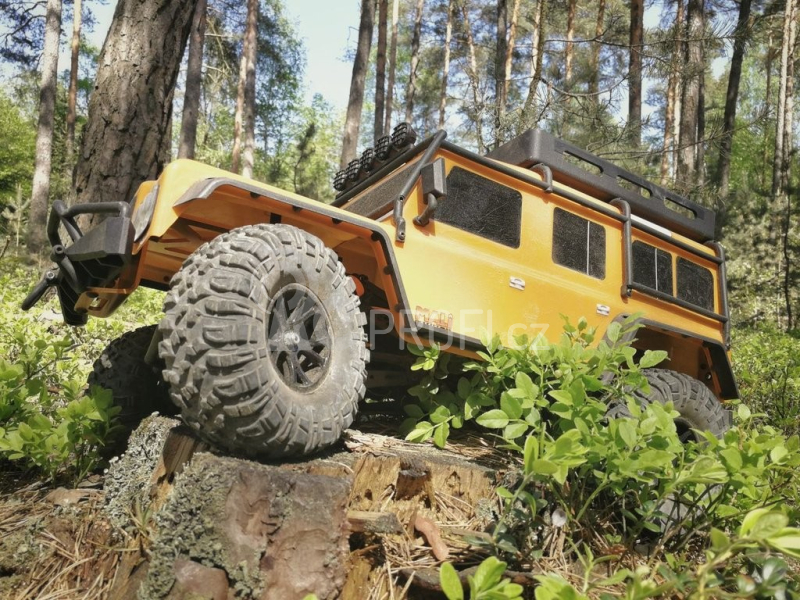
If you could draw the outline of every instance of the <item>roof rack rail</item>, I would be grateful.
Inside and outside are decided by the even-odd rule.
[[[487,154],[490,158],[525,168],[533,168],[543,163],[552,170],[554,181],[569,186],[597,199],[608,202],[618,198],[628,201],[633,214],[698,242],[706,242],[714,239],[715,225],[715,213],[711,210],[680,196],[587,151],[557,138],[542,130],[531,129]]]

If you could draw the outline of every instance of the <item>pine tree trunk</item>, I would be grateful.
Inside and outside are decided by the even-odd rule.
[[[80,47],[80,42],[82,22],[82,0],[74,0],[73,7],[73,28],[71,44],[71,55],[70,76],[67,101],[66,132],[65,148],[66,154],[66,168],[71,170],[73,162],[76,116],[77,86],[78,78]]]
[[[455,0],[449,0],[448,5],[446,21],[444,47],[443,71],[440,96],[439,113],[439,120],[438,125],[439,129],[443,129],[445,124],[446,110],[446,104],[450,63],[450,49],[452,34],[452,23],[454,4]]]
[[[680,81],[679,70],[682,59],[682,44],[681,40],[683,28],[684,13],[683,8],[683,0],[677,0],[676,15],[674,28],[675,34],[675,40],[670,65],[665,112],[665,122],[663,144],[660,168],[660,182],[662,186],[666,186],[670,173],[670,164],[676,165],[675,146],[676,135],[675,134],[676,122],[679,118],[679,106],[680,102],[679,85]]]
[[[569,90],[572,77],[572,66],[574,51],[574,43],[575,25],[577,6],[577,0],[568,0],[567,25],[565,51],[565,66],[564,85],[565,89]]]
[[[509,25],[508,41],[506,47],[504,62],[502,92],[501,103],[503,114],[505,114],[507,105],[513,64],[513,54],[515,49],[516,39],[516,33],[518,22],[520,4],[520,0],[514,0],[511,18]],[[504,139],[506,127],[503,123],[501,126],[501,138]]]
[[[206,23],[207,0],[198,0],[192,23],[189,44],[186,78],[186,87],[184,96],[178,158],[195,158],[195,150],[201,92],[202,92],[202,69]]]
[[[536,7],[531,18],[532,25],[530,74],[531,78],[525,102],[523,108],[521,121],[522,125],[521,130],[525,130],[533,126],[538,119],[533,119],[533,112],[535,108],[536,97],[538,86],[541,80],[545,36],[544,31],[544,19],[547,0],[537,0]]]
[[[679,147],[676,184],[684,194],[693,189],[697,182],[696,159],[698,140],[698,124],[701,75],[704,68],[702,61],[703,18],[704,0],[688,0],[686,18],[687,26],[687,40],[685,44],[684,61],[685,75],[682,90]]]
[[[99,58],[95,90],[90,99],[87,122],[82,138],[81,150],[76,167],[76,196],[78,202],[131,200],[141,182],[156,177],[164,165],[159,162],[159,153],[169,132],[171,101],[197,0],[119,0],[107,37]]]
[[[231,171],[235,173],[240,173],[240,168],[242,147],[243,127],[245,99],[245,89],[247,73],[247,59],[248,53],[246,47],[246,32],[243,41],[242,52],[239,63],[239,73],[237,87],[237,96],[234,117],[234,123],[233,140],[231,162]]]
[[[363,105],[365,82],[372,39],[375,8],[374,0],[362,0],[358,42],[356,53],[353,66],[349,98],[344,131],[340,168],[345,168],[350,160],[356,156]]]
[[[730,164],[733,134],[735,128],[736,108],[746,43],[749,37],[749,24],[751,0],[741,0],[734,43],[727,89],[719,156],[718,167],[719,195],[724,200],[728,196],[730,176]]]
[[[390,43],[389,60],[390,64],[389,69],[385,110],[384,131],[388,133],[392,128],[392,120],[395,80],[396,74],[397,48],[399,13],[399,0],[393,0],[392,23],[391,39]]]
[[[507,43],[507,27],[508,23],[507,12],[507,0],[497,0],[496,11],[496,27],[495,44],[494,77],[495,104],[494,109],[494,142],[496,146],[502,143],[502,136],[501,131],[505,113],[505,100],[503,94],[505,86],[505,62]]]
[[[244,112],[243,117],[244,139],[242,157],[242,175],[249,178],[253,177],[255,143],[256,77],[257,43],[258,0],[248,0],[248,8],[245,39],[245,49],[247,56],[244,95]]]
[[[637,148],[641,145],[641,116],[642,94],[642,61],[644,0],[631,0],[630,7],[629,63],[629,72],[628,85],[629,89],[628,122],[628,128],[631,143]]]
[[[413,119],[413,111],[414,97],[416,93],[416,84],[417,70],[419,62],[419,55],[421,36],[422,18],[424,7],[424,0],[417,0],[411,50],[410,70],[407,88],[406,99],[406,104],[405,121],[411,123]]]
[[[595,37],[592,46],[588,91],[594,104],[599,104],[599,68],[600,60],[601,40],[604,30],[606,0],[598,0],[597,16],[595,26]]]
[[[781,186],[784,160],[785,156],[786,107],[789,79],[789,65],[791,53],[790,43],[791,39],[791,25],[795,17],[795,7],[797,0],[787,0],[785,7],[783,33],[781,47],[781,54],[780,73],[775,143],[774,152],[772,188],[771,192],[773,201],[777,202],[782,192]]]
[[[483,154],[486,148],[483,137],[483,119],[484,109],[479,88],[479,80],[477,70],[477,59],[474,39],[470,22],[468,10],[465,0],[461,0],[461,5],[463,21],[464,31],[468,46],[469,64],[468,76],[473,98],[472,119],[476,129],[476,137],[478,153]]]
[[[27,246],[31,253],[40,254],[45,248],[45,234],[49,196],[55,104],[58,62],[59,40],[61,30],[62,0],[48,0],[46,17],[44,46],[41,63],[42,72],[40,88],[39,109],[36,144],[36,155],[32,188]]]
[[[384,129],[384,123],[386,75],[386,58],[388,7],[388,0],[378,0],[379,9],[378,14],[378,43],[376,57],[376,73],[374,129],[374,140],[376,141],[385,134]]]

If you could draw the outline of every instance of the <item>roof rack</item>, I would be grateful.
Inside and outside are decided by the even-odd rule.
[[[608,202],[618,198],[628,201],[633,214],[698,242],[713,241],[715,228],[715,213],[711,210],[680,196],[589,152],[553,136],[541,130],[531,129],[487,154],[490,158],[529,169],[545,163],[551,170],[555,181],[567,185],[592,197]]]

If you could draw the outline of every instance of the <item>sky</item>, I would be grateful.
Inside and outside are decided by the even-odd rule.
[[[305,73],[306,97],[309,102],[315,93],[319,93],[336,108],[345,109],[347,104],[352,67],[352,62],[343,60],[348,48],[355,48],[358,33],[360,0],[285,0],[287,15],[294,23],[306,50],[307,60]],[[102,7],[92,2],[92,7],[97,23],[92,33],[88,36],[90,43],[101,48],[116,5],[116,0],[110,0]],[[59,72],[69,65],[68,48],[64,47],[59,60]],[[64,22],[64,38],[71,33],[71,23]]]

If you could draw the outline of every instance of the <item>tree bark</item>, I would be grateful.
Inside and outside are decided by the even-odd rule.
[[[184,96],[178,158],[195,158],[195,152],[200,100],[202,88],[202,68],[204,49],[204,41],[206,26],[207,0],[198,0],[192,23],[189,44],[186,79],[186,87]]]
[[[76,106],[80,48],[80,42],[82,22],[82,0],[74,0],[73,9],[73,28],[71,44],[71,58],[70,75],[67,104],[66,127],[66,138],[65,142],[66,164],[67,169],[71,170],[73,161],[76,117]]]
[[[497,0],[496,11],[496,29],[495,44],[494,77],[495,104],[494,111],[494,142],[496,146],[502,143],[501,129],[505,114],[505,100],[504,96],[505,82],[505,61],[507,45],[507,29],[508,25],[507,0]]]
[[[469,63],[468,76],[473,98],[473,119],[476,129],[476,137],[478,153],[482,155],[485,151],[485,144],[483,138],[483,112],[484,108],[479,89],[479,80],[477,70],[477,60],[474,39],[470,22],[468,10],[465,0],[460,1],[461,6],[465,36],[467,40],[468,47]]]
[[[508,42],[507,40],[504,63],[501,104],[503,114],[505,114],[507,105],[513,64],[513,57],[516,41],[516,35],[520,4],[520,0],[514,0],[511,18],[509,25]],[[501,138],[504,139],[505,135],[506,126],[501,123]]]
[[[45,27],[45,37],[41,64],[42,70],[36,144],[36,155],[32,188],[27,245],[29,252],[39,254],[45,249],[45,235],[49,197],[53,134],[58,61],[59,39],[61,31],[62,5],[61,0],[48,0]]]
[[[628,122],[629,136],[634,147],[638,148],[641,144],[641,116],[642,94],[642,61],[644,0],[631,0],[630,7],[629,63],[629,78],[628,85],[629,89]]]
[[[702,63],[703,16],[704,0],[688,0],[686,18],[687,26],[687,40],[684,48],[684,65],[685,73],[682,90],[679,147],[677,171],[677,183],[682,192],[686,193],[695,187],[697,182],[696,159],[698,141],[698,125],[701,77],[704,67]]]
[[[787,0],[785,7],[783,33],[781,47],[781,55],[779,89],[776,122],[776,131],[774,153],[772,187],[771,193],[773,200],[777,201],[782,192],[781,185],[782,181],[783,165],[785,158],[786,104],[789,80],[789,66],[791,50],[790,46],[791,30],[791,25],[795,17],[795,8],[797,0]]]
[[[532,23],[531,44],[532,50],[531,55],[530,72],[531,78],[525,102],[523,106],[522,117],[522,131],[534,125],[532,114],[535,107],[535,103],[538,86],[541,79],[543,61],[544,43],[545,38],[544,31],[544,19],[547,0],[537,0],[536,7],[531,19]]]
[[[171,101],[197,0],[120,0],[99,58],[95,90],[91,97],[75,177],[77,202],[130,200],[142,181],[156,177],[164,165],[159,162],[159,153],[168,130],[171,113]]]
[[[231,171],[239,174],[240,168],[242,147],[243,127],[245,99],[245,89],[247,73],[247,59],[248,53],[246,47],[246,32],[243,39],[242,52],[239,63],[239,73],[237,87],[237,96],[234,117],[234,123],[233,140],[231,162]]]
[[[414,97],[416,93],[416,73],[418,66],[421,35],[422,18],[424,7],[424,0],[417,0],[411,50],[410,70],[406,96],[406,104],[405,121],[411,123],[413,119],[413,109]]]
[[[362,0],[358,43],[354,61],[351,82],[344,132],[340,167],[345,168],[348,162],[355,157],[358,141],[364,94],[364,88],[369,56],[372,40],[373,25],[375,8],[373,0]]]
[[[245,50],[247,54],[244,94],[244,112],[243,117],[244,139],[242,158],[242,175],[249,178],[253,177],[255,143],[256,77],[257,42],[258,0],[248,0],[248,8],[245,41]]]
[[[399,0],[393,0],[392,22],[392,26],[389,56],[390,65],[388,78],[385,110],[384,131],[388,133],[392,127],[392,120],[395,80],[396,72],[397,50],[398,27],[399,17]]]
[[[564,87],[568,90],[572,77],[572,66],[574,50],[574,45],[573,41],[574,37],[577,6],[577,0],[569,0],[568,4],[567,19],[567,25],[565,51],[565,64]]]
[[[385,134],[384,127],[385,96],[386,78],[386,58],[388,7],[388,0],[378,0],[379,11],[378,12],[378,43],[376,57],[376,76],[375,99],[374,132],[374,138],[375,142]]]
[[[440,96],[439,115],[439,121],[438,125],[439,129],[443,129],[445,124],[446,110],[446,104],[450,63],[450,48],[452,36],[452,23],[454,4],[455,0],[449,0],[448,5],[446,21],[444,47],[443,71]]]
[[[599,105],[599,78],[600,60],[601,40],[604,30],[606,0],[598,0],[598,5],[595,29],[595,37],[592,47],[588,91],[594,103]]]
[[[719,195],[724,200],[728,196],[730,176],[730,164],[733,134],[735,128],[736,108],[746,43],[750,35],[749,24],[751,4],[751,0],[741,0],[733,48],[730,71],[727,89],[719,156],[718,167]]]
[[[674,148],[676,119],[678,114],[679,94],[678,90],[680,81],[679,68],[681,61],[681,51],[682,47],[681,36],[684,17],[683,10],[683,0],[677,0],[676,15],[674,28],[675,38],[669,71],[665,113],[665,122],[663,144],[660,167],[660,185],[666,186],[670,171],[670,163],[675,164]]]

